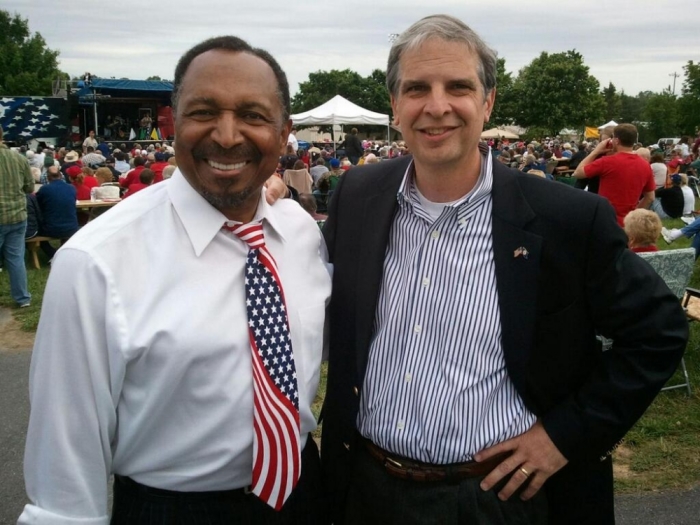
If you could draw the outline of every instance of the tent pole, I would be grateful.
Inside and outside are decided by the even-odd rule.
[[[388,123],[387,126],[387,142],[390,143],[390,123]]]

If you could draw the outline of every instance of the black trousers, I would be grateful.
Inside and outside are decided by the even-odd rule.
[[[396,525],[546,525],[548,512],[546,496],[542,490],[531,500],[521,501],[517,492],[505,502],[499,500],[497,494],[507,481],[503,481],[491,490],[485,492],[478,486],[485,476],[465,479],[459,482],[421,482],[399,479],[388,473],[384,467],[366,451],[365,446],[359,445],[356,453],[345,512],[344,525],[366,525],[371,524]]]
[[[322,496],[319,454],[316,444],[310,435],[301,456],[302,466],[299,482],[279,513],[260,500],[253,494],[245,493],[243,489],[209,492],[179,492],[147,487],[127,478],[115,475],[113,508],[111,525],[235,525],[320,525],[325,523],[326,511]]]

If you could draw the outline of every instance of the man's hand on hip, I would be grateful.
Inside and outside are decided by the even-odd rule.
[[[522,500],[527,500],[533,497],[544,484],[547,479],[567,464],[568,460],[559,451],[551,440],[539,420],[530,430],[516,437],[479,452],[475,457],[475,461],[483,461],[497,454],[510,451],[512,454],[487,475],[480,485],[483,490],[489,490],[496,484],[505,477],[512,474],[508,482],[499,493],[499,498],[505,501],[525,483],[529,482],[520,496]]]

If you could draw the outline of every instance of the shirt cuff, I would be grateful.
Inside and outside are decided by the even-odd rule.
[[[27,504],[17,522],[17,525],[109,525],[110,520],[109,516],[104,516],[95,518],[77,517],[66,516],[47,511],[31,504]]]

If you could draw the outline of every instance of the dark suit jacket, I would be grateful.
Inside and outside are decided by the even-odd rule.
[[[508,373],[527,407],[539,417],[553,442],[570,463],[546,483],[552,523],[614,523],[610,452],[641,415],[676,368],[687,341],[687,323],[678,301],[648,264],[626,248],[627,238],[616,222],[614,211],[606,200],[568,186],[521,173],[494,162],[493,207],[493,244],[502,327],[502,343]],[[329,374],[323,415],[322,460],[332,510],[342,512],[353,451],[357,443],[356,418],[366,367],[389,232],[397,204],[397,191],[410,159],[406,157],[376,165],[354,168],[344,175],[333,196],[324,232],[334,270],[332,299],[329,312],[330,330]],[[595,337],[597,332],[614,339],[613,349],[603,353]],[[517,248],[526,247],[529,257],[514,257]]]

